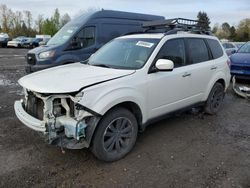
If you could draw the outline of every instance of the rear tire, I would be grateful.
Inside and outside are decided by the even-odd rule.
[[[120,159],[130,152],[135,144],[137,136],[138,130],[138,126],[137,121],[134,115],[128,110],[124,108],[118,107],[120,108],[115,108],[110,111],[103,117],[99,123],[93,139],[91,149],[93,154],[99,159],[108,162],[115,161]]]
[[[212,115],[214,115],[219,111],[223,101],[225,93],[224,92],[224,88],[222,84],[217,82],[213,87],[211,90],[205,105],[204,109],[205,113]]]

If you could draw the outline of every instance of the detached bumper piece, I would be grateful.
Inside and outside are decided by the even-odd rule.
[[[74,149],[79,149],[88,148],[89,146],[89,144],[83,139],[79,140],[79,141],[75,139],[71,138],[71,139],[66,137],[65,135],[61,135],[63,136],[59,136],[50,143],[51,145],[55,145],[61,147],[61,148]]]
[[[240,96],[249,100],[250,100],[250,88],[245,86],[238,86],[236,83],[235,75],[232,80],[233,82],[233,89],[236,94]]]
[[[44,122],[33,117],[26,112],[23,107],[22,102],[23,101],[16,101],[14,105],[14,107],[15,113],[18,118],[23,124],[32,129],[36,131],[42,132],[46,132],[45,122],[44,124]]]

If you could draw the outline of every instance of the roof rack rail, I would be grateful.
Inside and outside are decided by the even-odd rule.
[[[165,34],[175,34],[180,31],[184,31],[199,34],[212,35],[212,34],[209,27],[207,27],[206,23],[201,21],[188,19],[182,18],[175,18],[171,19],[163,20],[151,21],[143,22],[143,23],[142,27],[146,30],[144,31],[147,32],[150,30],[164,30]]]

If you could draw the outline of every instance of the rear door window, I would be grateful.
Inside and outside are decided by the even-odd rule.
[[[204,40],[203,39],[195,38],[188,38],[187,40],[186,38],[187,44],[187,48],[189,60],[189,64],[192,64],[204,62],[209,60],[209,53],[206,45]]]
[[[217,40],[211,39],[206,39],[209,47],[212,53],[213,58],[215,59],[219,58],[223,56],[223,51],[221,47],[221,46]]]
[[[157,56],[156,60],[161,59],[165,59],[172,60],[174,63],[174,67],[180,67],[185,65],[185,47],[184,40],[182,39],[172,39],[168,41],[162,46],[162,47],[160,51]]]

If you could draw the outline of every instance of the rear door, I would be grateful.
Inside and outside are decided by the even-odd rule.
[[[189,71],[191,75],[191,84],[190,91],[194,102],[199,102],[202,98],[206,90],[211,79],[215,73],[215,72],[217,68],[216,62],[214,61],[210,51],[206,40],[202,38],[186,38],[185,40],[188,57]]]

